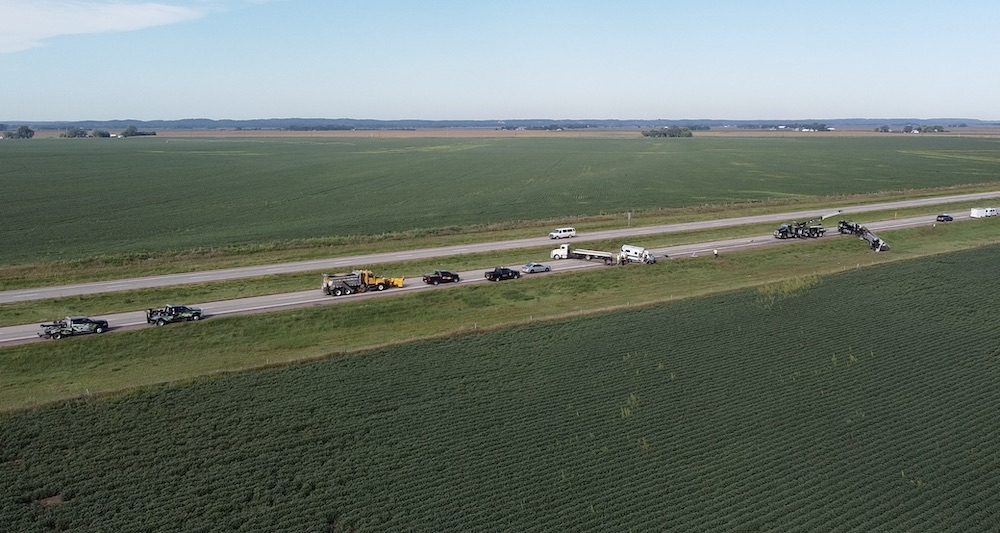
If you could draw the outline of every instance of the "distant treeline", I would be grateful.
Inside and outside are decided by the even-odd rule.
[[[876,132],[889,133],[939,133],[947,131],[943,125],[918,126],[907,125],[900,128],[893,128],[887,125],[883,125],[875,129]],[[956,127],[967,127],[964,125],[960,125]],[[949,126],[953,128],[957,126]]]
[[[290,131],[350,131],[356,129],[352,126],[332,124],[313,125],[293,124],[283,129]]]
[[[691,129],[692,128],[672,126],[670,127],[664,127],[651,130],[643,131],[642,135],[646,137],[692,137],[693,135]]]
[[[60,134],[60,137],[67,138],[109,138],[113,136],[108,130],[98,129],[90,130],[74,127]],[[116,136],[120,137],[151,136],[156,136],[156,131],[142,131],[133,125],[130,125]]]
[[[759,124],[740,124],[735,127],[742,129],[755,130],[774,130],[785,129],[798,130],[821,131],[830,131],[829,125],[823,123],[812,122],[814,123],[781,123],[769,124],[765,123]]]
[[[797,128],[814,129],[818,127],[863,126],[874,128],[887,124],[897,130],[905,125],[924,126],[939,124],[974,126],[1000,126],[996,121],[990,122],[975,119],[953,118],[920,119],[904,118],[797,120],[782,122],[767,120],[683,119],[519,119],[497,120],[389,120],[334,118],[294,118],[234,120],[222,119],[191,118],[175,120],[139,120],[131,119],[96,121],[38,121],[27,124],[32,128],[65,130],[72,129],[119,131],[131,125],[147,130],[165,129],[176,130],[191,129],[324,131],[339,130],[389,130],[435,128],[542,129],[547,130],[593,128],[622,128],[652,129],[671,126],[686,127],[693,131],[710,128],[731,127],[749,129],[762,129]],[[0,124],[0,131],[9,131],[18,127]]]

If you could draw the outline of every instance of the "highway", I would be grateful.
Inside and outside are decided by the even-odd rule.
[[[406,294],[426,290],[445,290],[452,287],[488,282],[483,277],[484,271],[492,267],[488,265],[480,269],[459,272],[462,282],[435,286],[424,284],[420,279],[411,279],[406,286],[379,292],[361,293],[338,297],[327,296],[320,291],[318,278],[315,288],[297,292],[197,304],[190,304],[202,308],[206,318],[240,314],[249,314],[320,305],[332,305],[364,299]],[[650,249],[659,260],[711,255],[714,249],[723,254],[740,250],[767,246],[792,245],[808,241],[804,239],[779,240],[768,234],[750,237]],[[38,323],[0,328],[0,346],[40,341],[37,334],[40,330]],[[112,332],[153,326],[146,324],[144,310],[100,316],[110,322]],[[602,261],[573,260],[545,260],[553,268],[551,273],[523,274],[523,277],[545,276],[568,271],[599,268],[615,268],[605,266]],[[935,224],[935,218],[932,214],[916,217],[865,224],[874,232]],[[816,216],[816,212],[786,214],[775,220],[780,221]],[[824,239],[844,237],[833,229]],[[591,233],[573,240],[575,242],[595,239]],[[547,238],[538,239],[537,245],[552,244]],[[956,221],[970,218],[967,214],[954,215]],[[309,270],[330,266],[328,261]],[[616,232],[601,232],[603,239]],[[633,236],[637,233],[626,233],[625,236]],[[858,246],[868,246],[862,241]],[[419,251],[403,253],[425,253]],[[501,283],[511,283],[517,281],[505,281]]]
[[[327,270],[349,270],[360,264],[387,263],[408,260],[453,256],[501,250],[545,246],[553,242],[546,237],[534,238],[373,254],[246,267],[76,284],[5,291],[0,291],[0,304],[91,294],[239,279],[272,275]],[[764,223],[779,223],[795,220],[807,220],[840,209],[845,216],[854,213],[888,210],[934,205],[944,203],[1000,198],[1000,191],[969,194],[833,208],[826,210],[820,209],[685,223],[620,229],[586,233],[572,239],[573,243],[610,239],[625,240],[632,237],[655,234],[674,233]]]

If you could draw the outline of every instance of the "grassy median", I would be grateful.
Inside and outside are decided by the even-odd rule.
[[[621,213],[566,219],[515,222],[477,226],[451,227],[405,232],[290,240],[235,246],[225,246],[178,250],[171,252],[127,253],[97,256],[85,259],[61,260],[23,264],[0,264],[0,290],[8,290],[241,267],[356,255],[360,247],[367,254],[538,237],[546,235],[555,226],[573,225],[581,232],[588,232],[749,216],[814,209],[819,214],[824,214],[834,207],[993,191],[997,189],[995,184],[977,185],[888,192],[876,194],[782,199],[763,202],[723,205],[709,205],[658,210],[635,211],[630,221]],[[924,208],[865,214],[854,218],[861,221],[876,220],[906,213],[931,213],[935,208]],[[984,203],[943,204],[939,209],[956,211]],[[658,241],[651,246],[674,241]],[[767,225],[767,233],[774,229]]]
[[[851,238],[822,240],[724,255],[717,260],[707,257],[662,261],[653,266],[632,265],[449,289],[259,315],[227,317],[166,327],[0,348],[0,409],[17,409],[70,398],[128,390],[132,388],[195,379],[202,376],[346,354],[435,337],[470,334],[514,325],[666,303],[671,301],[751,287],[771,286],[889,262],[933,256],[1000,243],[1000,228],[994,220],[979,220],[882,233],[894,248],[888,253],[872,253],[865,243]]]

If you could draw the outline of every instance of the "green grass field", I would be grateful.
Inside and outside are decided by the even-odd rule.
[[[13,531],[99,530],[512,531],[930,530],[991,531],[999,529],[1000,453],[992,414],[997,408],[1000,318],[968,303],[993,299],[998,235],[992,220],[887,232],[893,251],[874,255],[857,239],[829,239],[774,249],[529,279],[324,307],[0,348],[0,525]],[[996,188],[1000,166],[996,139],[892,136],[883,138],[507,139],[133,139],[126,141],[43,139],[1,145],[0,287],[215,267],[518,236],[564,221],[602,228],[629,210],[640,224],[728,216],[725,205],[778,210],[870,194],[895,197]],[[148,307],[148,300],[228,297],[295,289],[306,277],[286,277],[0,307],[0,320]],[[429,270],[430,264],[414,262],[393,267]],[[656,237],[657,244],[699,236]]]
[[[48,139],[5,143],[0,149],[0,176],[5,192],[0,196],[2,264],[37,264],[102,256],[131,259],[225,247],[244,247],[251,254],[269,245],[305,239],[355,239],[363,251],[367,237],[394,232],[449,232],[464,227],[543,220],[557,222],[610,213],[649,212],[665,208],[798,199],[998,182],[1000,167],[995,138],[895,137],[878,138],[698,138],[683,140],[637,139],[215,139],[151,138],[120,140]]]
[[[0,523],[15,531],[263,530],[330,531],[748,531],[994,531],[1000,528],[1000,453],[994,416],[1000,405],[1000,315],[984,307],[1000,289],[995,246],[823,276],[801,276],[755,289],[590,317],[452,337],[258,372],[219,376],[117,397],[83,400],[0,417]],[[171,356],[197,366],[207,354],[266,349],[279,338],[243,340],[237,320],[219,321],[216,333],[202,338],[203,324],[125,334],[118,338],[158,336],[160,347],[182,340]],[[31,346],[3,354],[7,362],[46,359],[51,371],[98,365],[110,336],[46,351]],[[510,283],[459,291],[435,291],[434,299],[458,298],[495,314],[536,297],[526,284]],[[313,310],[248,319],[292,327],[299,318],[325,313],[334,332],[351,330],[334,322],[342,311]],[[399,329],[367,304],[351,315],[354,327]],[[739,277],[748,264],[721,262],[689,266]],[[133,364],[154,369],[163,362],[134,342]],[[931,228],[898,235],[894,242],[927,240]],[[438,307],[402,297],[390,305],[432,310]],[[799,247],[796,255],[815,256],[832,243]],[[636,268],[623,271],[649,277],[656,270]],[[796,259],[772,256],[773,268]],[[287,345],[311,340],[285,334]],[[201,354],[187,347],[206,344]]]

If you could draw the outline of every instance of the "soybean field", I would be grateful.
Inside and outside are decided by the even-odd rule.
[[[556,222],[604,214],[640,213],[666,208],[797,199],[996,182],[1000,177],[997,139],[914,136],[649,139],[637,135],[635,139],[558,138],[424,138],[402,139],[350,138],[223,138],[42,139],[2,143],[0,147],[0,214],[1,264],[25,264],[103,256],[157,254],[220,247],[412,231],[432,232],[457,228],[541,220]]]
[[[83,400],[0,417],[0,522],[17,531],[295,530],[300,531],[820,531],[995,531],[1000,528],[1000,443],[995,415],[1000,406],[1000,316],[985,304],[1000,294],[995,246],[626,312],[411,344],[359,355],[216,378],[114,398]]]

